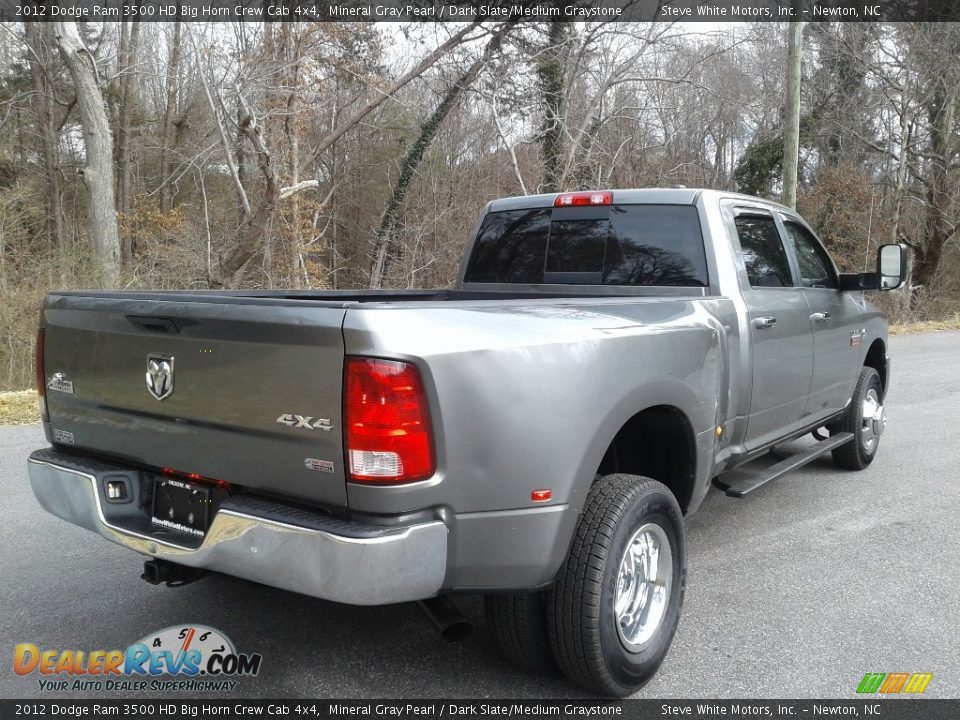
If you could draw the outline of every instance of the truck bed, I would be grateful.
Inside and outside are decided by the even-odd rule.
[[[344,358],[348,353],[399,357],[438,365],[430,369],[435,383],[451,357],[468,373],[478,364],[502,363],[518,351],[548,353],[559,343],[590,347],[598,335],[612,342],[611,329],[686,315],[700,294],[696,288],[645,288],[690,298],[633,297],[497,291],[188,291],[172,292],[74,291],[49,294],[44,310],[46,375],[63,381],[47,385],[50,439],[58,445],[116,462],[227,481],[244,491],[291,499],[335,509],[348,507],[348,489],[343,460],[342,407]],[[160,400],[149,393],[146,376],[151,358],[169,359],[175,380],[172,394]],[[392,336],[393,352],[366,348],[364,338],[371,332],[382,337]],[[457,391],[442,389],[447,398],[439,412],[456,403]],[[496,346],[503,350],[500,360],[490,356]]]

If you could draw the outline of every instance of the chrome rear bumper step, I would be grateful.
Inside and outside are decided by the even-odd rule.
[[[43,449],[32,454],[28,465],[31,488],[43,508],[52,514],[139,553],[184,566],[228,574],[315,597],[354,605],[378,605],[433,598],[441,589],[446,574],[448,529],[440,520],[430,520],[397,527],[383,527],[332,518],[322,513],[239,497],[226,500],[215,513],[205,534],[196,538],[151,527],[142,499],[144,482],[138,470]],[[125,481],[132,497],[120,505],[109,499],[105,491],[107,482]]]

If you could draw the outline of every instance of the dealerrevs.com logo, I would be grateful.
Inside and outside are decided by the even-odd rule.
[[[150,634],[122,650],[103,650],[43,649],[32,643],[17,644],[14,653],[14,672],[22,676],[38,675],[39,689],[45,691],[117,691],[142,692],[146,690],[175,691],[235,691],[240,682],[235,678],[257,676],[263,658],[259,653],[247,654],[237,652],[232,641],[216,629],[201,625],[171,626]]]

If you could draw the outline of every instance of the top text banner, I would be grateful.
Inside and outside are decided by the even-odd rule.
[[[744,0],[737,2],[722,0],[670,0],[541,0],[537,1],[481,0],[472,2],[416,0],[170,0],[61,0],[55,3],[24,0],[0,0],[0,21],[115,21],[136,19],[144,21],[269,21],[278,22],[321,21],[325,22],[352,21],[414,22],[535,21],[597,22],[618,21],[752,22],[759,21],[784,22],[794,19],[809,22],[853,22],[960,21],[960,0]]]

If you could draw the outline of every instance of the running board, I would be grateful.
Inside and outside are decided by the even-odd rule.
[[[765,469],[755,471],[738,468],[723,473],[713,480],[714,485],[725,492],[727,496],[741,498],[765,484],[805,465],[824,454],[853,440],[855,436],[851,433],[839,433],[817,443],[802,451],[792,454],[783,460]]]

